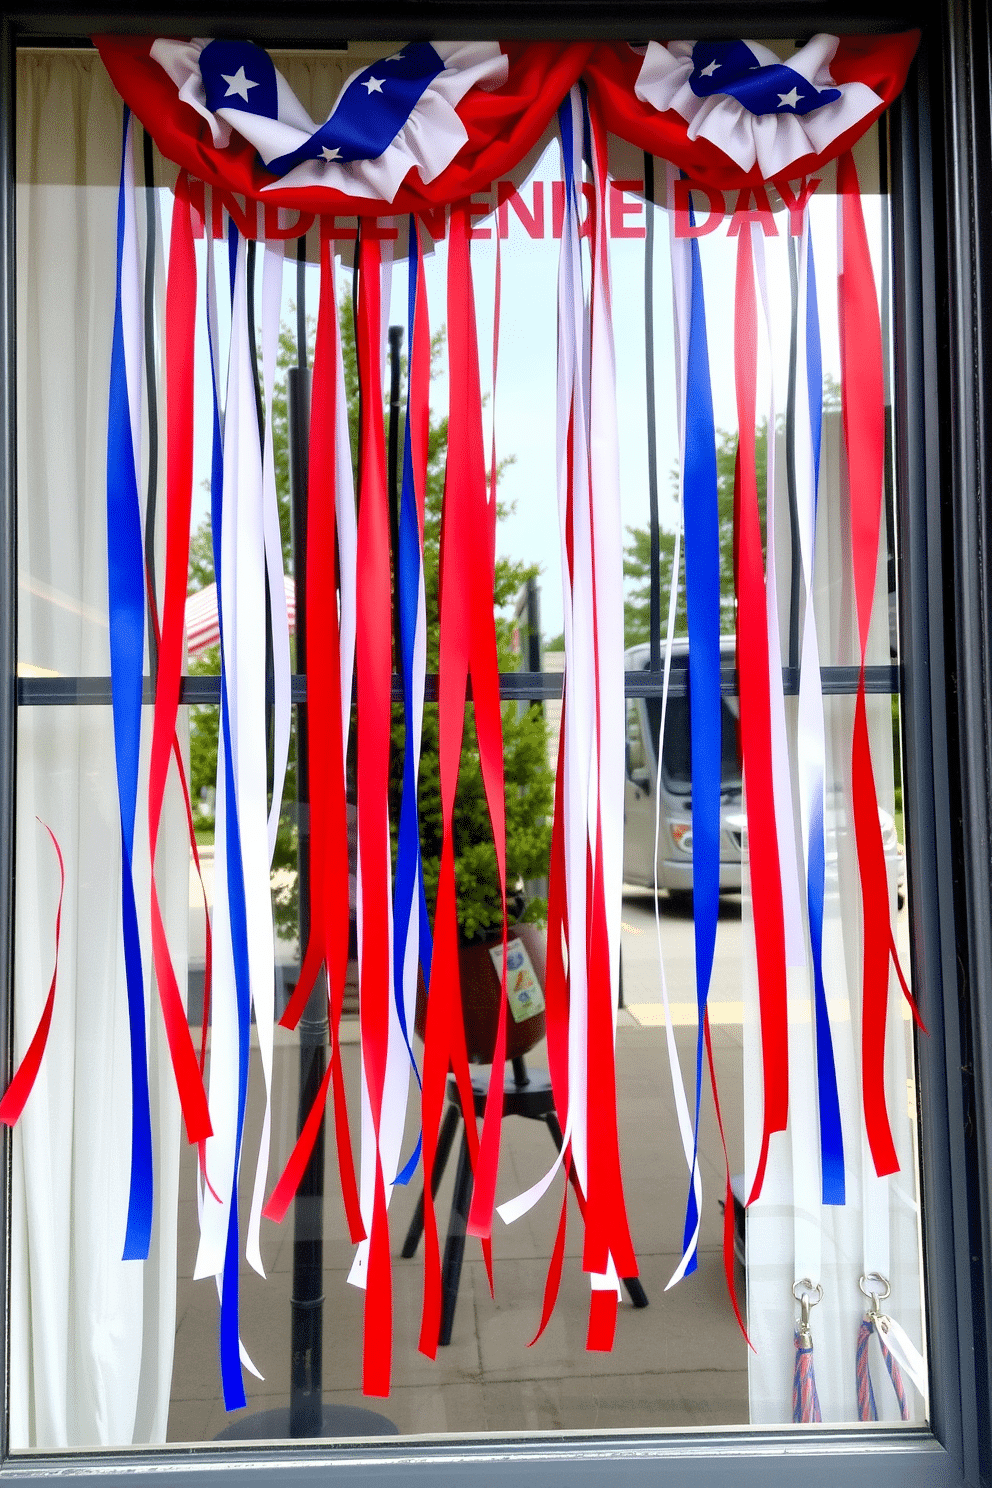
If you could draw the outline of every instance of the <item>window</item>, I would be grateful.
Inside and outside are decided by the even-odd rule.
[[[959,584],[965,595],[960,615],[947,622],[963,626],[976,601],[962,557],[960,530],[952,524],[942,526],[939,493],[944,490],[952,517],[963,529],[971,509],[959,473],[953,485],[940,462],[943,453],[924,417],[941,412],[954,385],[953,370],[935,351],[933,326],[939,322],[929,299],[935,283],[932,262],[923,256],[930,251],[930,156],[921,163],[917,154],[930,139],[918,119],[921,82],[915,77],[906,98],[893,114],[891,133],[884,138],[883,160],[891,161],[894,229],[894,343],[895,499],[898,508],[902,694],[902,725],[905,735],[905,794],[913,934],[913,984],[921,989],[931,1030],[929,1040],[921,1042],[918,1052],[922,1117],[919,1132],[924,1200],[921,1245],[927,1260],[927,1334],[933,1389],[933,1434],[921,1430],[899,1440],[896,1433],[882,1429],[868,1437],[844,1436],[842,1449],[851,1456],[851,1471],[882,1473],[904,1471],[907,1452],[935,1474],[944,1473],[948,1482],[957,1480],[959,1461],[967,1478],[973,1475],[971,1462],[977,1439],[971,1426],[963,1427],[970,1407],[961,1400],[975,1386],[959,1361],[972,1320],[960,1293],[967,1283],[967,1265],[961,1273],[950,1217],[962,1222],[970,1204],[980,1230],[982,1191],[977,1185],[974,1150],[962,1138],[955,1112],[961,1108],[961,1090],[948,1084],[956,1069],[970,1061],[958,1054],[957,981],[954,971],[954,912],[968,922],[977,886],[972,865],[964,887],[953,891],[955,850],[947,835],[947,802],[957,798],[957,783],[952,789],[946,764],[945,702],[941,691],[930,692],[930,679],[941,674],[945,643],[953,655],[959,646],[965,660],[957,662],[963,676],[970,676],[969,652],[962,636],[953,649],[944,641],[939,597],[943,582]],[[346,1449],[349,1460],[356,1464],[366,1459],[370,1469],[379,1460],[379,1472],[450,1473],[469,1470],[481,1481],[527,1471],[523,1462],[546,1462],[550,1471],[594,1473],[605,1452],[616,1462],[616,1472],[684,1472],[687,1453],[702,1472],[722,1473],[740,1468],[740,1461],[731,1469],[726,1449],[730,1442],[735,1459],[744,1454],[747,1469],[767,1475],[795,1468],[769,1435],[685,1435],[685,1431],[673,1439],[651,1434],[652,1421],[639,1418],[635,1412],[616,1421],[622,1433],[568,1437],[565,1445],[537,1436],[518,1442],[496,1444],[484,1435],[456,1448],[442,1440],[423,1447],[413,1442],[387,1446],[384,1458],[374,1446]],[[11,792],[3,797],[5,811],[13,812],[11,746],[18,734],[18,791],[30,792],[30,761],[51,746],[63,724],[47,722],[65,709],[66,730],[80,730],[79,715],[85,715],[82,744],[76,741],[71,769],[83,780],[112,758],[108,714],[98,707],[73,707],[90,692],[99,694],[107,671],[100,622],[85,611],[75,634],[84,636],[84,650],[69,659],[43,650],[46,642],[42,631],[37,661],[24,652],[33,615],[52,605],[52,590],[66,591],[48,576],[48,592],[41,593],[38,584],[22,598],[16,651],[10,637],[7,654],[38,669],[33,677],[22,672],[18,684],[19,717],[17,730],[11,734],[6,764]],[[634,718],[638,746],[647,758],[657,730],[654,719],[657,673],[647,683],[648,704],[644,718],[630,705],[642,694],[642,678],[628,685],[628,719]],[[18,873],[16,957],[21,958],[31,943],[23,926],[35,903],[42,899],[20,859]],[[836,1467],[830,1454],[840,1446],[835,1436],[813,1439],[802,1436],[803,1469],[828,1477]],[[68,541],[56,531],[49,548],[54,565],[94,562],[85,540]],[[677,739],[689,737],[678,726],[679,710],[685,706],[677,691],[670,701],[662,773],[686,784],[687,774],[668,759],[669,730],[678,729]],[[890,689],[887,623],[877,685],[886,702],[875,703],[877,728],[884,734],[889,724],[887,694]],[[110,153],[95,162],[96,191],[111,195],[115,167]],[[849,706],[851,678],[837,676],[837,696],[828,698],[827,709],[838,714]],[[725,724],[723,754],[725,789],[735,760],[726,739],[733,738],[730,690]],[[19,426],[19,483],[30,479],[30,448],[25,445],[23,414]],[[22,510],[18,534],[21,556],[32,551],[33,531]],[[75,911],[89,934],[96,931],[96,916],[81,898]],[[183,921],[189,900],[184,882],[168,911]],[[90,593],[73,578],[66,586],[77,604],[90,605]],[[137,1371],[154,1368],[147,1340],[134,1360]],[[967,948],[968,975],[977,977],[982,963],[979,950]],[[21,320],[18,342],[22,355],[30,359],[32,351],[25,329],[32,322]],[[43,674],[47,671],[81,679],[74,692]],[[961,731],[963,752],[970,722],[953,712],[950,727]],[[12,176],[7,176],[4,220],[10,229]],[[206,683],[187,688],[186,699],[210,696]],[[524,686],[539,688],[545,696],[554,694],[548,678],[537,684],[530,678]],[[19,210],[18,232],[29,233],[36,225]],[[512,1421],[511,1430],[525,1433],[531,1423],[526,1418]],[[959,58],[960,37],[946,42],[951,57]],[[20,265],[17,279],[22,293],[31,280]],[[6,324],[8,347],[13,347],[14,316]],[[16,1458],[9,1458],[4,1470],[12,1473],[22,1470]],[[99,811],[107,812],[103,797],[91,807],[99,821]],[[16,828],[24,842],[25,814],[21,811]],[[519,684],[509,681],[503,691],[517,697]],[[8,90],[4,120],[9,127],[12,105]],[[182,822],[178,821],[175,852],[181,852]],[[475,1433],[479,1427],[459,1422],[455,1428]],[[18,1323],[12,1311],[8,1332],[13,1338]],[[955,334],[965,334],[961,319],[954,319]],[[630,978],[625,964],[625,995],[628,1003]],[[40,928],[35,930],[40,958],[43,939]],[[42,739],[38,747],[29,742],[32,731]],[[76,415],[85,422],[86,407],[77,407]],[[272,1451],[269,1459],[260,1459],[279,1463],[280,1453]],[[14,1234],[18,1224],[16,1205],[11,1221]],[[75,313],[85,315],[85,304],[78,302]],[[17,1387],[12,1377],[9,1388],[12,1401]],[[13,403],[6,408],[6,418],[13,420]],[[731,1332],[728,1349],[739,1347]],[[66,252],[68,262],[78,263],[74,253]],[[97,903],[99,884],[90,886]],[[7,30],[8,45],[14,43],[13,31]],[[964,280],[953,278],[954,293]],[[947,459],[957,458],[957,443]],[[842,666],[847,659],[837,656],[835,665]],[[941,994],[947,1011],[940,1016]],[[652,1309],[662,1300],[651,1295]],[[23,370],[18,386],[24,396]],[[87,373],[95,385],[98,373]],[[980,1057],[976,1052],[976,1069],[981,1070]],[[107,1034],[122,1037],[120,1028]],[[709,1185],[711,1206],[715,1186]],[[55,414],[55,398],[48,400]],[[435,1430],[433,1423],[420,1429]],[[11,1307],[17,1304],[12,1290]],[[605,1423],[600,1415],[597,1430]]]

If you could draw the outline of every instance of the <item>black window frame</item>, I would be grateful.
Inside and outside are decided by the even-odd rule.
[[[0,1429],[0,1484],[49,1478],[112,1485],[125,1473],[135,1488],[212,1471],[239,1488],[278,1472],[280,1484],[307,1488],[330,1470],[347,1483],[508,1488],[510,1484],[655,1483],[723,1487],[743,1471],[770,1488],[786,1488],[800,1472],[813,1488],[847,1478],[854,1484],[984,1484],[992,1468],[992,1404],[987,1342],[992,1333],[992,564],[992,417],[986,400],[986,362],[992,358],[992,265],[981,233],[992,220],[992,67],[988,7],[949,0],[926,12],[877,0],[871,9],[768,0],[747,10],[748,33],[774,37],[828,31],[885,31],[925,22],[925,37],[906,90],[888,116],[892,174],[895,447],[900,554],[901,697],[913,972],[931,1031],[917,1052],[932,1422],[929,1428],[726,1429],[656,1435],[640,1432],[323,1445],[238,1446],[9,1456],[6,1387]],[[163,4],[142,12],[66,8],[57,13],[26,0],[0,22],[0,877],[0,1050],[10,1071],[17,713],[14,171],[15,53],[18,40],[38,44],[110,30],[183,34],[250,34],[258,40],[313,46],[347,36],[622,36],[736,34],[742,22],[739,5],[573,0],[567,14],[544,1],[392,0],[373,6],[292,0],[267,8],[252,0],[193,13]],[[10,1362],[6,1317],[11,1142],[1,1128],[0,1285],[6,1365]]]

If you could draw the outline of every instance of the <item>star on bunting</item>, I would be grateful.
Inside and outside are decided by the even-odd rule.
[[[800,94],[797,88],[794,85],[790,92],[778,95],[780,100],[779,107],[790,107],[795,109],[801,99],[804,95]]]
[[[374,92],[378,93],[382,93],[383,80],[370,77],[364,84],[369,95]]]
[[[222,74],[223,80],[229,85],[225,96],[238,95],[248,102],[248,90],[257,86],[257,82],[247,79],[245,72],[243,64],[234,75]]]

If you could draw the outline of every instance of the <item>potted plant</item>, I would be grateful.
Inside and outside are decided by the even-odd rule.
[[[527,884],[547,880],[554,778],[548,762],[547,733],[542,710],[534,704],[522,713],[511,703],[503,711],[507,870],[507,915],[509,924],[507,1058],[513,1058],[529,1049],[544,1032],[543,999],[532,985],[544,992],[546,901],[543,894],[528,894]],[[502,910],[494,845],[476,743],[472,706],[468,707],[454,817],[455,867],[463,1012],[469,1057],[483,1063],[491,1060],[501,990]],[[433,912],[442,843],[442,820],[437,755],[437,708],[426,709],[419,793],[421,837],[428,907]]]

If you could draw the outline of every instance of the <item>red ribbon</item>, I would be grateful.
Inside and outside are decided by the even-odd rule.
[[[376,395],[380,382],[382,317],[380,245],[373,233],[363,233],[360,240],[357,348],[360,385],[363,389],[359,464],[357,680],[357,759],[358,827],[362,913],[360,948],[360,1025],[363,1061],[376,1144],[373,1204],[366,1283],[363,1376],[363,1393],[383,1396],[389,1393],[391,1362],[391,1277],[385,1187],[380,1148],[380,1130],[386,1072],[391,981],[389,904],[391,871],[388,802],[392,678],[390,532],[382,399]]]
[[[155,866],[163,803],[176,732],[184,640],[192,486],[194,373],[191,351],[195,335],[196,305],[196,270],[187,176],[180,174],[175,190],[166,299],[167,463],[167,515],[165,587],[149,772],[149,833],[151,872],[151,924],[153,960],[170,1053],[189,1142],[200,1143],[212,1130],[204,1086],[169,948],[161,910]]]
[[[442,808],[442,843],[425,1032],[422,1104],[423,1128],[425,1274],[420,1349],[431,1358],[436,1355],[441,1319],[441,1268],[436,1216],[431,1185],[449,1066],[457,1079],[475,1185],[467,1229],[481,1238],[492,1289],[490,1237],[501,1124],[506,1040],[505,1017],[505,803],[503,791],[502,736],[493,600],[495,549],[495,505],[487,503],[477,343],[468,238],[469,210],[465,205],[450,214],[448,273],[449,416],[444,505],[441,538],[439,669],[439,766]],[[464,728],[466,689],[471,671],[480,761],[493,828],[504,913],[504,956],[500,1015],[483,1131],[485,1150],[481,1164],[460,1000],[453,818]],[[479,560],[480,535],[485,562]]]
[[[764,1101],[761,1149],[749,1203],[756,1201],[762,1189],[771,1134],[787,1128],[789,1100],[787,998],[784,915],[776,827],[772,770],[768,626],[755,460],[757,357],[757,319],[750,229],[738,237],[735,301],[735,373],[739,435],[735,500],[738,548],[738,598],[737,643],[740,692],[740,727],[745,787],[759,995]]]
[[[589,860],[586,939],[588,1018],[587,1063],[587,1203],[583,1269],[593,1273],[605,1272],[610,1255],[621,1276],[636,1277],[638,1272],[625,1205],[619,1147],[611,957],[607,921],[603,855],[602,800],[598,797],[594,840]],[[607,156],[605,130],[597,110],[589,109],[595,189],[591,207],[592,241],[590,301],[593,307],[590,330],[591,356],[595,365],[597,336],[609,337],[610,295],[607,227]],[[597,755],[600,751],[603,729],[599,680],[604,664],[600,643],[596,566],[597,498],[592,458],[596,439],[597,409],[590,407],[588,492],[592,574],[595,695]],[[587,1348],[610,1349],[616,1320],[617,1292],[592,1292]],[[601,781],[601,761],[598,757],[595,768]]]
[[[181,784],[187,823],[187,830],[191,853],[199,882],[204,915],[205,951],[204,979],[201,1014],[201,1033],[198,1063],[201,1081],[205,1072],[212,992],[212,931],[209,899],[203,875],[191,802],[190,789],[178,734],[174,732],[172,750]],[[156,656],[161,644],[161,633],[150,569],[146,569],[146,585],[149,613],[154,634]],[[206,1170],[206,1147],[204,1138],[198,1142],[198,1162],[202,1178],[215,1199],[220,1200],[209,1180]]]
[[[559,737],[549,874],[546,968],[545,973],[545,1017],[549,1070],[558,1118],[568,1110],[569,1079],[568,1062],[569,985],[564,953],[568,929],[567,916],[564,827],[564,731],[562,727]],[[566,1178],[558,1230],[546,1281],[540,1324],[531,1345],[541,1337],[552,1315],[559,1291],[564,1259],[569,1179],[574,1182],[581,1202],[582,1197],[575,1178],[569,1150],[563,1159]]]
[[[486,584],[472,585],[473,610],[470,662],[480,763],[493,833],[500,887],[502,915],[502,956],[500,1012],[467,1232],[485,1239],[491,1236],[502,1126],[507,1030],[507,965],[505,792],[503,762],[502,717],[494,609],[497,462],[494,405],[491,458],[487,500],[482,442],[482,407],[470,263],[467,234],[463,238],[464,251],[455,248],[453,223],[449,265],[453,253],[459,262],[459,290],[465,307],[467,336],[463,346],[470,391],[464,407],[472,466],[472,490],[476,503],[482,495],[478,530],[485,532],[487,560]],[[493,398],[496,384],[501,285],[501,262],[497,234],[493,346]],[[465,562],[470,562],[470,529],[467,525],[462,532]],[[466,228],[470,220],[467,209],[461,223]]]
[[[884,1078],[885,1041],[890,956],[918,1026],[924,1026],[899,965],[891,930],[887,875],[868,730],[865,681],[866,658],[878,562],[884,475],[884,397],[882,337],[874,279],[861,204],[858,177],[852,156],[848,152],[838,159],[837,182],[842,214],[842,257],[838,288],[842,386],[842,412],[850,497],[852,556],[860,648],[860,665],[852,748],[853,815],[861,886],[863,933],[862,1033],[861,1042],[863,1099],[866,1131],[877,1175],[883,1176],[899,1170],[886,1104]]]
[[[729,1160],[715,1071],[709,1014],[708,1009],[704,1012],[704,1036],[713,1100],[723,1151],[725,1167],[725,1186],[723,1244],[723,1258],[726,1284],[737,1322],[741,1332],[749,1347],[753,1349],[740,1310],[736,1293],[734,1265],[734,1201]]]
[[[335,1130],[343,1202],[352,1242],[365,1238],[356,1182],[340,1047],[340,1028],[347,970],[349,938],[349,883],[346,784],[341,721],[342,712],[336,552],[337,390],[337,317],[330,219],[321,219],[321,283],[312,385],[308,479],[307,554],[307,659],[308,681],[307,729],[311,766],[310,793],[311,927],[300,976],[280,1023],[291,1030],[297,1026],[323,963],[328,973],[330,1064],[288,1163],[262,1213],[280,1222],[299,1187],[317,1137],[329,1089],[333,1087]]]
[[[53,1014],[58,968],[62,908],[65,884],[65,867],[62,851],[54,834],[47,824],[36,818],[48,833],[55,848],[59,864],[60,884],[55,924],[55,951],[53,971],[49,990],[41,1018],[24,1057],[15,1072],[0,1102],[0,1122],[13,1127],[21,1115],[34,1086],[47,1045]]]

